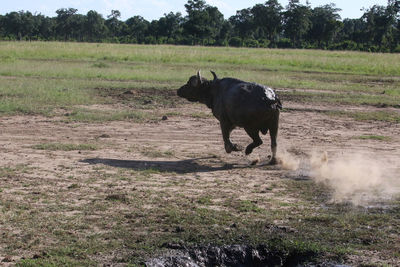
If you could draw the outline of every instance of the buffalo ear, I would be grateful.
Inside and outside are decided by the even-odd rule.
[[[201,77],[200,70],[198,71],[196,76],[192,76],[189,81],[190,85],[190,86],[195,88],[201,85]]]
[[[214,71],[210,70],[210,71],[212,74],[214,78],[213,81],[216,81],[218,79],[216,73]]]

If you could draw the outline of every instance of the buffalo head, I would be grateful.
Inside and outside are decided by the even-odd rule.
[[[181,87],[177,90],[177,95],[188,100],[192,102],[203,102],[210,97],[210,88],[211,82],[201,76],[200,71],[199,72],[198,70],[197,75],[191,76],[186,84]],[[211,72],[214,77],[214,81],[218,79],[217,78],[216,74],[212,71]]]

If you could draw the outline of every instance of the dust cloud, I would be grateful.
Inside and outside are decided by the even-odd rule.
[[[287,152],[281,154],[282,167],[293,172],[294,177],[298,179],[311,179],[319,183],[322,183],[332,188],[332,197],[331,201],[337,203],[350,202],[355,205],[368,206],[377,203],[389,201],[400,196],[400,176],[398,167],[393,163],[381,161],[364,154],[360,152],[355,154],[341,155],[331,159],[326,152],[313,152],[308,155],[294,155]]]

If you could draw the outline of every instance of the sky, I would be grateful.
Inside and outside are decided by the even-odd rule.
[[[188,0],[38,0],[34,1],[30,0],[0,0],[0,14],[2,15],[14,11],[29,11],[33,13],[40,13],[47,16],[56,17],[55,11],[60,8],[77,8],[79,14],[85,14],[90,10],[94,10],[103,15],[105,19],[111,12],[111,10],[119,10],[121,13],[121,19],[126,20],[131,17],[139,15],[149,21],[160,18],[165,14],[171,12],[180,12],[184,15],[186,15],[184,6]],[[361,9],[370,7],[376,4],[387,6],[387,0],[309,0],[312,7],[320,6],[331,3],[336,4],[336,7],[343,9],[340,13],[342,19],[347,18],[360,18],[363,13]],[[212,6],[216,6],[224,15],[225,19],[237,13],[235,11],[254,6],[256,4],[264,3],[267,0],[206,0],[206,3]],[[278,0],[283,7],[286,7],[288,0]],[[306,0],[301,0],[301,3],[305,4]]]

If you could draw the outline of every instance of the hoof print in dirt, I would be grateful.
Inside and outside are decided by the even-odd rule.
[[[108,134],[103,134],[98,137],[100,138],[110,138],[112,137]]]
[[[133,90],[130,90],[123,92],[123,95],[137,95],[137,92]]]
[[[235,144],[234,144],[232,148],[232,151],[237,152],[243,151],[243,147],[239,145]]]
[[[252,161],[251,161],[250,165],[253,166],[255,166],[259,161],[260,160],[256,159]]]
[[[13,258],[10,256],[5,256],[1,261],[1,262],[8,263],[13,262]]]
[[[178,227],[175,227],[175,232],[178,233],[184,232],[186,230],[182,227],[180,226],[176,226]]]

